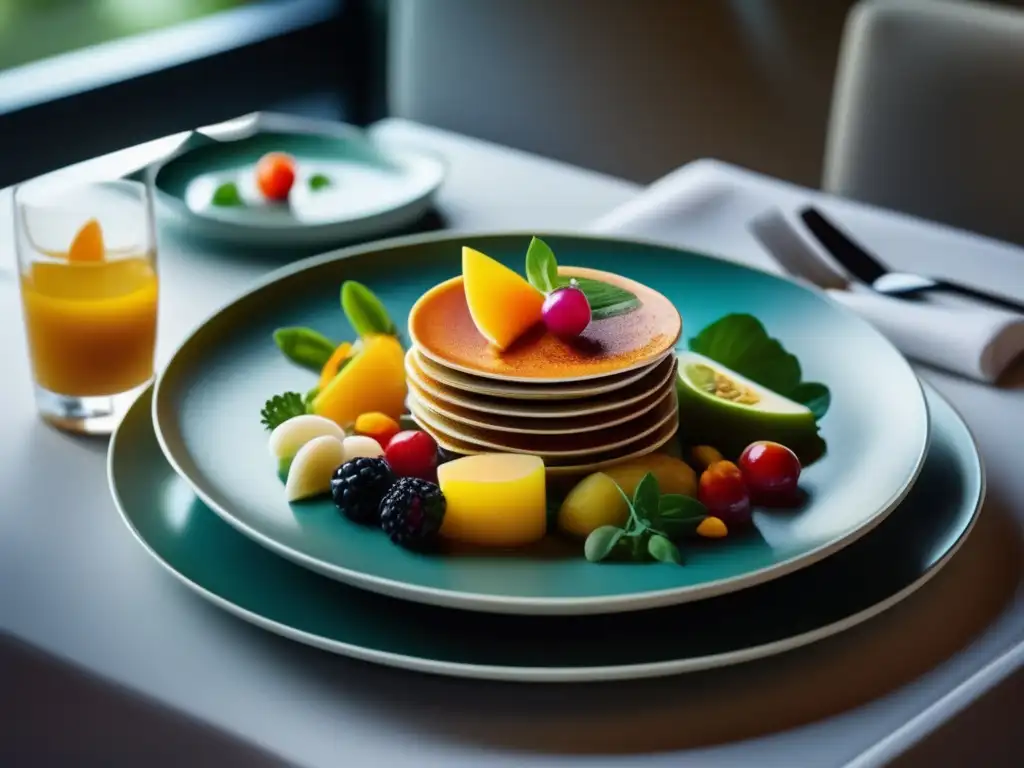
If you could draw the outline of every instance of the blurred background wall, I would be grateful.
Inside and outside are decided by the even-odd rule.
[[[696,157],[715,157],[802,184],[819,185],[835,67],[845,17],[854,0],[0,0],[0,186],[97,154],[258,109],[273,109],[366,124],[391,114],[406,117],[646,183]],[[1003,0],[1003,4],[1023,6],[1024,0]]]

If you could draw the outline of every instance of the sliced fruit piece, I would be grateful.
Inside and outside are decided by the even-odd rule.
[[[695,498],[697,494],[697,476],[694,470],[683,460],[661,453],[653,453],[606,468],[602,471],[618,484],[631,499],[636,488],[642,478],[649,472],[655,475],[661,494],[678,494]]]
[[[357,458],[375,458],[383,456],[384,452],[379,443],[371,437],[360,435],[354,435],[345,438],[343,442],[345,451],[345,461],[347,462]]]
[[[87,221],[76,234],[68,251],[68,260],[73,263],[94,262],[100,262],[104,260],[105,254],[105,246],[101,227],[97,219],[93,218]]]
[[[291,463],[286,483],[286,498],[291,502],[326,494],[331,491],[331,479],[335,471],[344,461],[344,447],[342,441],[333,436],[325,435],[309,441],[299,449]]]
[[[337,374],[343,363],[344,363],[357,352],[350,342],[342,342],[335,349],[321,370],[318,386],[321,390],[327,387]]]
[[[543,294],[514,271],[482,253],[471,248],[463,247],[462,254],[463,283],[470,314],[479,332],[491,343],[501,350],[506,349],[527,330],[542,320]]]
[[[681,436],[688,443],[713,445],[729,458],[737,458],[748,444],[761,440],[779,442],[792,448],[805,464],[820,455],[824,445],[817,433],[817,427],[813,413],[805,406],[780,395],[697,353],[685,352],[679,354],[677,385],[679,403]]]
[[[340,440],[344,440],[346,436],[344,430],[332,420],[315,415],[307,414],[292,417],[281,424],[272,431],[269,440],[269,448],[272,456],[277,459],[289,459],[295,456],[302,446],[314,438],[327,435],[335,437]]]
[[[709,516],[702,521],[696,528],[697,535],[706,538],[722,538],[727,536],[728,531],[727,527],[723,521],[717,517]]]
[[[629,509],[623,494],[613,479],[603,472],[596,472],[584,478],[571,490],[564,500],[558,512],[557,523],[559,530],[574,536],[585,537],[598,528],[606,525],[620,527],[624,526],[629,516]]]
[[[358,434],[373,438],[382,448],[386,449],[391,439],[401,431],[399,423],[388,415],[378,412],[363,413],[355,420],[355,430]]]
[[[447,501],[447,509],[440,534],[445,538],[471,544],[506,547],[525,545],[537,541],[545,535],[547,526],[545,476],[542,458],[523,454],[503,454],[495,453],[469,456],[442,464],[437,469],[438,483]]]
[[[404,367],[404,353],[398,339],[389,335],[377,335],[364,338],[361,351],[315,396],[312,405],[313,412],[330,419],[344,427],[352,425],[360,414],[372,411],[379,411],[398,421],[404,410],[407,391]]]

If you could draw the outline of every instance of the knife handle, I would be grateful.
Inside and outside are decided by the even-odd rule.
[[[959,284],[939,280],[933,289],[976,299],[1019,313],[1024,314],[1024,303]]]

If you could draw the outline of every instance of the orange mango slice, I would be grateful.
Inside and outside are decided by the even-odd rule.
[[[407,392],[404,364],[404,352],[398,340],[391,335],[374,335],[364,337],[362,350],[319,392],[312,405],[314,413],[332,420],[343,427],[350,427],[362,413],[381,412],[397,421],[404,411]]]
[[[68,260],[73,263],[90,262],[102,262],[105,254],[105,248],[102,231],[98,220],[90,219],[78,231],[73,240],[68,252]]]
[[[463,283],[470,314],[477,329],[488,341],[500,350],[506,349],[526,331],[542,320],[543,294],[517,273],[482,253],[471,248],[463,247],[462,254]]]
[[[334,351],[331,356],[322,368],[318,385],[319,389],[323,390],[333,380],[342,364],[346,360],[352,355],[353,345],[348,342],[342,342]]]

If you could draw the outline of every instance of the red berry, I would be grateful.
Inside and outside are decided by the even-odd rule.
[[[698,491],[699,500],[708,508],[710,514],[722,520],[730,530],[735,527],[741,527],[749,522],[751,513],[749,493],[742,474],[737,466],[729,461],[718,461],[710,466],[701,474]]]
[[[739,460],[739,466],[747,486],[755,503],[768,506],[790,506],[798,500],[798,483],[802,465],[794,452],[785,446],[778,443],[767,441],[760,441],[751,444],[742,453]]]
[[[402,477],[414,477],[431,481],[436,480],[437,444],[428,433],[417,430],[407,430],[398,433],[390,439],[385,450],[385,458],[396,475]]]

